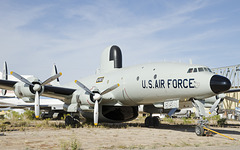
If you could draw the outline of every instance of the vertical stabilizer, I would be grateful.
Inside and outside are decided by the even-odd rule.
[[[113,70],[122,68],[122,54],[121,50],[118,46],[114,45],[113,46],[107,47],[103,52],[101,58],[101,65],[100,72],[103,73],[108,72]]]

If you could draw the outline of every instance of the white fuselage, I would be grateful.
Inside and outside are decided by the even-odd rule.
[[[181,100],[179,101],[189,100],[190,98],[201,99],[215,95],[217,95],[210,89],[210,79],[214,74],[208,71],[187,73],[190,68],[197,68],[201,67],[204,68],[204,66],[192,65],[188,64],[176,63],[150,63],[152,64],[147,64],[124,68],[118,69],[105,73],[100,73],[90,77],[84,78],[80,80],[83,84],[87,86],[90,90],[96,88],[102,91],[111,86],[118,83],[121,85],[118,88],[107,94],[104,97],[102,104],[113,105],[113,104],[120,105],[125,105],[131,106],[145,104],[152,104],[162,102],[169,100]],[[79,89],[79,88],[74,82],[69,84],[68,83],[68,87]]]

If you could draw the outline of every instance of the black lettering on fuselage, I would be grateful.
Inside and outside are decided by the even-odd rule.
[[[159,88],[159,85],[158,80],[155,80],[155,88]]]
[[[195,80],[192,78],[190,79],[189,80],[189,88],[194,88],[193,81]]]
[[[182,79],[178,79],[178,88],[183,88],[182,83]]]
[[[142,80],[142,88],[146,88],[146,80]]]
[[[172,83],[173,88],[177,88],[177,81],[178,80],[174,79],[173,78]]]
[[[185,79],[183,81],[183,86],[184,88],[188,88],[188,86],[187,81],[189,80]]]
[[[149,87],[150,88],[152,88],[152,80],[150,80],[148,81]]]
[[[170,81],[172,81],[172,79],[168,79],[168,88],[170,88],[170,83],[171,85]]]
[[[162,79],[160,83],[161,83],[160,88],[165,88],[165,81]]]
[[[152,89],[153,88],[159,89],[157,88],[173,88],[177,89],[175,88],[182,89],[191,88],[195,88],[194,81],[195,83],[194,79],[195,80],[194,78],[189,78],[191,79],[167,79],[167,80],[165,83],[165,80],[164,79],[154,80],[142,80],[142,88],[146,89],[148,88]],[[165,87],[165,84],[167,81],[167,85]]]

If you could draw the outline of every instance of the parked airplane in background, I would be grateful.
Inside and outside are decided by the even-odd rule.
[[[56,86],[46,85],[51,81],[56,79],[56,75],[43,82],[42,82],[37,78],[30,78],[26,79],[14,72],[10,73],[21,81],[17,82],[8,80],[0,80],[0,88],[8,90],[14,90],[15,94],[20,98],[26,97],[32,99],[39,100],[39,95],[60,99],[64,102],[64,110],[73,114],[74,115],[66,117],[65,122],[67,125],[76,123],[77,116],[73,116],[79,112],[87,119],[94,120],[95,126],[99,122],[121,122],[133,120],[138,116],[138,106],[143,105],[150,114],[155,110],[169,111],[173,109],[180,109],[185,102],[192,101],[197,104],[199,100],[214,96],[226,91],[231,87],[231,82],[225,77],[213,74],[207,66],[178,63],[168,63],[164,62],[160,63],[152,63],[123,68],[122,65],[122,54],[120,48],[117,46],[111,46],[104,50],[101,57],[101,65],[96,74],[80,80],[76,80],[64,86]],[[157,118],[150,116],[145,119],[145,125],[148,126],[159,123]]]

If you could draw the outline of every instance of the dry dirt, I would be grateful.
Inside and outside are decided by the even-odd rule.
[[[223,149],[240,150],[240,123],[236,121],[234,125],[228,125],[228,127],[221,128],[217,127],[211,127],[212,129],[235,139],[236,140],[231,140],[225,137],[215,134],[212,136],[207,137],[207,136],[202,137],[196,136],[194,129],[194,125],[177,125],[161,124],[159,128],[146,128],[141,124],[123,124],[122,126],[118,126],[109,124],[106,126],[94,127],[68,128],[40,127],[19,129],[14,131],[1,132],[0,141],[0,149],[49,149],[74,149],[74,148],[87,150],[108,149],[175,149],[177,150],[182,149],[186,150],[199,149],[209,149],[214,150]]]

